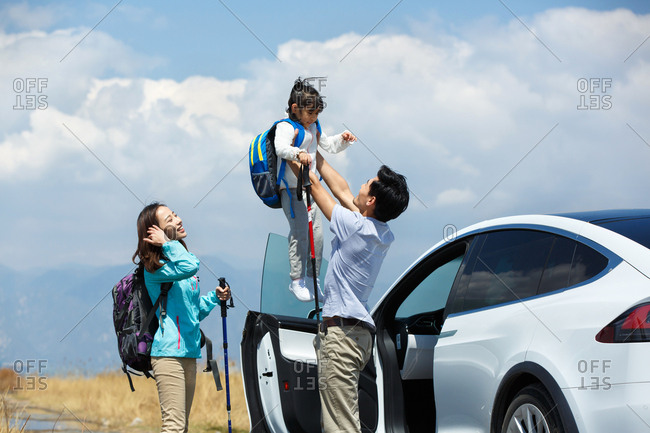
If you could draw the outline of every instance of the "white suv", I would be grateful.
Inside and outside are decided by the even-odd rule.
[[[414,263],[386,293],[371,312],[377,328],[373,357],[360,377],[360,416],[364,432],[528,432],[632,433],[650,431],[650,210],[622,210],[556,215],[516,216],[487,221],[464,229],[453,239],[439,243]],[[286,257],[286,239],[269,237],[260,311],[248,314],[240,348],[252,432],[320,432],[320,412],[313,340],[317,324],[307,305],[294,300],[287,288],[286,269],[278,257]]]

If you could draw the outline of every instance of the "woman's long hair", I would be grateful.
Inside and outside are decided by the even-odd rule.
[[[154,225],[158,225],[157,212],[158,208],[167,205],[157,202],[153,202],[145,207],[140,213],[137,220],[137,227],[138,241],[137,248],[132,258],[133,264],[143,264],[145,268],[148,272],[152,273],[162,267],[161,260],[166,260],[161,247],[153,245],[143,240],[148,236],[147,230]],[[186,243],[182,240],[178,241],[187,249]]]

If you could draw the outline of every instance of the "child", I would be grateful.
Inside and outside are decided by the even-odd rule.
[[[277,124],[274,143],[278,159],[278,168],[282,160],[295,161],[308,166],[315,172],[316,168],[315,160],[318,146],[331,153],[337,153],[343,150],[356,140],[355,136],[348,131],[331,137],[319,132],[316,124],[318,116],[324,108],[323,100],[318,91],[305,80],[298,78],[295,82],[290,94],[287,111],[290,119],[304,127],[304,138],[300,147],[294,147],[294,126],[288,122],[281,122]],[[297,201],[296,192],[297,179],[292,170],[287,168],[284,173],[284,178],[281,184],[281,203],[289,224],[289,254],[291,283],[289,289],[300,301],[309,302],[314,299],[313,275],[311,266],[307,266],[310,255],[310,246],[308,228],[308,218],[305,199],[301,202]],[[312,218],[316,265],[315,274],[319,276],[323,247],[323,236],[321,222],[321,213],[316,204],[312,202]]]

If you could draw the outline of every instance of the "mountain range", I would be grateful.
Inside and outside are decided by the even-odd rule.
[[[0,367],[11,368],[18,373],[29,376],[55,374],[95,374],[103,371],[120,369],[121,365],[112,319],[112,300],[111,291],[115,283],[134,269],[134,265],[126,263],[119,266],[94,267],[69,265],[47,270],[16,270],[0,265]],[[237,361],[239,357],[238,347],[247,311],[258,309],[261,274],[260,270],[231,265],[214,257],[201,257],[201,267],[198,273],[202,295],[213,289],[218,285],[218,277],[226,277],[233,293],[235,308],[228,310],[227,325],[229,346],[229,359]],[[222,321],[219,310],[215,309],[202,323],[202,328],[208,337],[212,339],[216,358],[222,357]]]

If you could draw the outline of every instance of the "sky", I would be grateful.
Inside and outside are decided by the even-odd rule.
[[[485,1],[265,2],[261,1],[133,2],[123,0],[84,2],[60,1],[0,2],[0,201],[3,205],[4,232],[0,263],[12,269],[45,271],[63,266],[96,267],[123,265],[126,274],[136,243],[135,221],[145,202],[164,201],[183,218],[189,247],[198,256],[215,256],[236,268],[261,270],[268,232],[288,234],[283,212],[266,208],[253,193],[245,157],[251,139],[283,116],[290,88],[297,77],[312,77],[328,105],[319,118],[326,134],[351,130],[360,140],[342,153],[325,157],[347,178],[354,193],[384,163],[407,177],[411,193],[410,209],[390,226],[397,236],[380,274],[374,300],[417,258],[446,235],[481,220],[509,215],[619,208],[649,208],[647,167],[650,162],[650,4],[645,1]]]

